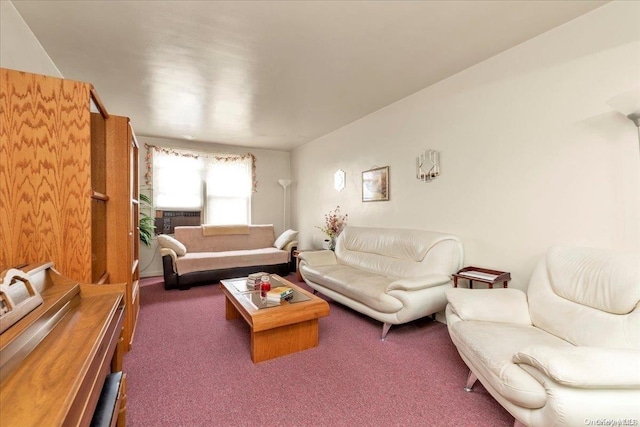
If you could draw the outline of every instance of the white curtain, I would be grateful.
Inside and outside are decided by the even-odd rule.
[[[155,208],[163,210],[172,209],[202,209],[202,186],[203,164],[202,160],[194,157],[178,156],[172,154],[156,151],[153,155],[153,183]]]
[[[251,199],[253,186],[252,173],[253,162],[251,156],[235,156],[206,158],[205,162],[206,178],[206,211],[205,222],[209,224],[251,224]]]
[[[257,191],[257,186],[255,158],[252,153],[242,154],[222,154],[208,153],[154,146],[146,144],[147,152],[147,170],[145,177],[147,185],[153,183],[155,209],[164,210],[174,209],[187,210],[201,210],[203,223],[216,224],[251,224],[251,203],[252,193]]]

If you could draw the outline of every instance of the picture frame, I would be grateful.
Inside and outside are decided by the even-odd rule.
[[[383,201],[389,201],[389,166],[375,168],[362,172],[362,202]]]

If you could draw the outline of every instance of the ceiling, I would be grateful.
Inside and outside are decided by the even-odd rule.
[[[290,150],[337,129],[432,84],[603,5],[606,1],[109,1],[11,1],[65,78],[92,82],[110,113],[130,117],[137,134],[141,135],[282,150]]]

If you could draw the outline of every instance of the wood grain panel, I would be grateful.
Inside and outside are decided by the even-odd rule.
[[[38,344],[27,353],[19,355],[20,362],[15,364],[10,361],[11,369],[3,369],[3,377],[0,382],[0,426],[43,426],[88,426],[99,397],[104,380],[110,369],[124,319],[123,287],[116,285],[99,286],[87,284],[78,285],[76,281],[60,276],[51,269],[47,269],[42,292],[44,303],[11,328],[20,330],[10,340],[5,338],[5,334],[0,335],[0,344],[4,351],[20,344],[21,340],[32,340],[32,331],[40,331],[41,325],[50,323],[52,327],[47,331]],[[72,306],[59,316],[56,310],[50,308]],[[56,321],[50,322],[53,317]]]
[[[91,85],[83,83],[3,69],[0,69],[0,212],[0,270],[19,264],[52,260],[61,273],[76,280],[87,282],[91,281],[90,148],[90,124],[89,101]]]
[[[318,318],[329,315],[330,308],[327,302],[290,282],[276,275],[272,275],[273,278],[309,298],[308,300],[292,304],[285,301],[279,306],[263,309],[258,309],[238,291],[231,280],[221,280],[220,288],[225,296],[225,320],[243,318],[250,328],[251,340],[251,360],[256,363],[318,346],[319,339],[318,324]]]
[[[318,319],[314,319],[306,321],[284,326],[278,328],[265,330],[258,332],[251,331],[251,359],[255,363],[275,358],[311,348],[317,347],[319,342]]]
[[[106,123],[107,136],[106,153],[106,190],[109,195],[109,201],[107,205],[107,233],[109,240],[106,256],[107,266],[112,282],[126,284],[126,295],[127,317],[124,328],[125,346],[127,350],[131,348],[136,325],[139,303],[137,299],[139,270],[138,253],[138,209],[137,202],[138,192],[137,181],[133,180],[138,173],[138,155],[134,140],[132,128],[127,117],[110,115]]]

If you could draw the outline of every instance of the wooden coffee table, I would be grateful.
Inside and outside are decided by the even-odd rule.
[[[291,287],[294,291],[292,302],[284,301],[278,306],[267,306],[260,301],[259,291],[246,291],[246,278],[221,280],[220,287],[225,296],[225,319],[230,320],[242,317],[249,326],[251,335],[251,360],[256,363],[318,346],[319,339],[318,318],[329,315],[329,306],[326,301],[276,275],[271,275],[271,281],[272,287],[282,285]]]

